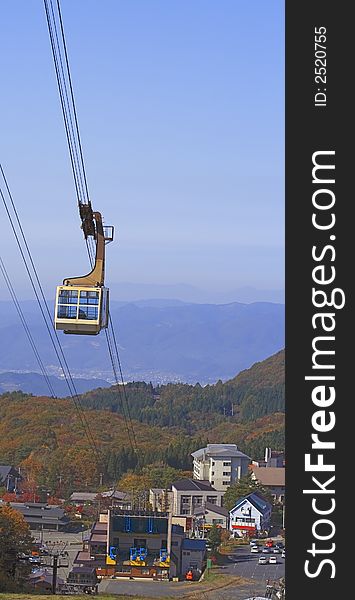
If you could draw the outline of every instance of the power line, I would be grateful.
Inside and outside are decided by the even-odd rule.
[[[112,366],[113,372],[120,401],[122,414],[124,420],[129,443],[133,452],[133,453],[137,455],[137,461],[139,461],[139,457],[137,449],[134,430],[132,422],[130,418],[129,412],[126,408],[125,403],[126,398],[122,393],[121,387],[124,389],[124,384],[121,386],[118,374],[116,364],[116,360],[115,353],[109,329],[106,329],[105,332],[108,349],[109,354]]]
[[[85,166],[83,157],[81,141],[75,105],[75,101],[71,79],[70,71],[59,1],[57,3],[57,8],[60,24],[61,38],[58,34],[58,30],[52,0],[44,0],[45,9],[55,70],[67,140],[75,187],[79,207],[84,204],[91,206],[90,203]],[[90,263],[93,267],[94,257],[94,246],[92,238],[90,241],[86,238],[86,244]]]
[[[52,385],[47,372],[29,328],[27,322],[20,305],[14,289],[7,271],[1,256],[0,257],[0,268],[7,287],[16,309],[28,339],[37,361],[43,376],[47,384],[51,397],[56,398],[56,396]]]
[[[124,400],[125,402],[128,418],[129,423],[131,428],[133,439],[134,449],[137,454],[137,459],[139,462],[139,455],[137,451],[137,446],[135,434],[133,425],[131,417],[129,404],[126,392],[126,388],[124,380],[120,357],[116,340],[115,332],[112,319],[111,314],[109,314],[109,330],[111,330],[113,340],[113,344],[120,375],[120,383],[122,387]],[[116,376],[116,382],[118,385],[118,389],[120,389],[119,383]]]
[[[57,28],[55,11],[52,0],[44,0],[46,14],[57,81],[66,133],[74,180],[79,204],[90,204],[87,179],[78,121],[66,42],[62,17],[59,0],[55,1],[59,23]],[[128,403],[120,359],[111,317],[109,314],[109,330],[105,330],[107,344],[113,372],[121,402],[123,416],[130,444],[139,461],[135,434]],[[89,247],[88,240],[86,239],[88,253],[91,266],[93,266],[93,247]],[[57,34],[59,28],[61,36]]]
[[[27,273],[51,341],[68,387],[69,392],[80,419],[84,432],[93,451],[98,467],[100,462],[100,455],[94,438],[92,434],[80,401],[64,352],[56,331],[53,328],[52,318],[49,309],[39,277],[24,232],[10,189],[1,164],[0,169],[6,188],[20,233],[17,232],[8,204],[1,188],[0,193],[9,221]],[[21,237],[29,259],[29,264],[24,251],[21,243],[20,237]],[[35,280],[37,284],[38,290],[35,284]]]

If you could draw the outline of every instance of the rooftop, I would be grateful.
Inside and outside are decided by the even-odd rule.
[[[285,467],[260,467],[253,465],[252,470],[256,478],[262,485],[267,486],[285,486]]]
[[[241,506],[245,501],[249,501],[261,514],[265,514],[269,510],[271,509],[271,504],[262,497],[257,493],[253,492],[239,499],[236,504],[230,512],[232,512]]]
[[[185,550],[200,550],[202,551],[206,550],[206,540],[196,539],[191,539],[185,538],[182,544],[182,548]]]
[[[108,527],[108,523],[106,522],[96,521],[93,526],[91,532],[94,533],[100,534],[106,532],[107,532]]]
[[[63,508],[56,505],[48,505],[45,503],[24,503],[10,502],[11,507],[17,510],[23,514],[25,518],[30,517],[38,517],[42,519],[47,519],[51,518],[60,519],[66,519],[65,511]],[[1,499],[0,502],[1,505]]]
[[[0,465],[0,482],[5,480],[5,478],[9,475],[13,476],[14,477],[20,478],[20,476],[19,472],[10,465]]]
[[[91,574],[96,572],[95,569],[88,566],[73,566],[72,570],[70,571],[73,573],[82,573]]]
[[[75,566],[79,565],[84,566],[89,566],[82,563],[90,563],[91,568],[103,566],[103,564],[102,560],[99,560],[91,559],[90,554],[90,552],[81,550],[77,554],[73,562],[74,562]]]
[[[210,481],[202,480],[196,480],[185,478],[172,482],[172,487],[179,491],[207,491],[216,492],[215,488],[208,482]]]
[[[127,492],[122,492],[118,490],[111,489],[100,494],[103,498],[112,498],[117,500],[130,501],[131,501],[131,499],[130,494],[126,493]]]
[[[86,502],[87,501],[94,501],[97,495],[97,492],[73,492],[70,497],[70,500],[74,502],[78,502],[82,501]]]
[[[90,540],[91,543],[106,543],[107,541],[107,533],[92,533]]]
[[[238,457],[242,457],[246,458],[250,460],[250,457],[246,455],[238,449],[237,444],[208,444],[206,448],[202,448],[192,453],[192,456],[198,460],[203,460],[207,457],[226,458]]]
[[[229,512],[226,508],[219,506],[209,502],[206,502],[203,506],[199,506],[195,507],[194,514],[196,515],[205,513],[205,511],[212,512],[224,516],[228,516]]]

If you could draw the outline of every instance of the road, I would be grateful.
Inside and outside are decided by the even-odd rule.
[[[260,565],[258,563],[259,558],[263,554],[251,554],[249,546],[241,546],[235,550],[235,552],[227,557],[223,569],[219,569],[221,573],[227,573],[240,576],[250,580],[261,581],[265,583],[268,579],[273,581],[285,576],[285,559],[281,558],[281,554],[276,554],[277,564],[273,565],[272,564]],[[270,557],[273,554],[266,554],[262,556]]]

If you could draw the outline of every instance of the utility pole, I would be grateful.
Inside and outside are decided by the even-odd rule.
[[[56,593],[57,580],[58,562],[58,556],[59,555],[55,554],[53,556],[53,565],[52,584],[52,594],[55,595]]]
[[[51,559],[51,564],[49,565],[52,570],[52,595],[56,595],[57,581],[58,567],[63,566],[68,566],[69,563],[67,559],[66,564],[64,564],[59,562],[61,557],[65,556],[64,551],[67,545],[66,543],[62,543],[58,546],[55,542],[47,545],[50,551],[49,555]]]

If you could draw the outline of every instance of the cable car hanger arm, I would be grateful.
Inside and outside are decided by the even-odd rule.
[[[96,249],[95,264],[92,270],[87,275],[79,277],[67,278],[63,280],[63,285],[74,286],[85,286],[104,287],[104,278],[105,274],[104,270],[105,266],[105,241],[111,241],[113,236],[106,237],[104,231],[101,213],[91,211],[93,219],[92,224],[94,228],[93,233],[88,233],[85,229],[85,223],[89,222],[89,220],[83,220],[84,235],[94,235],[96,242]]]

